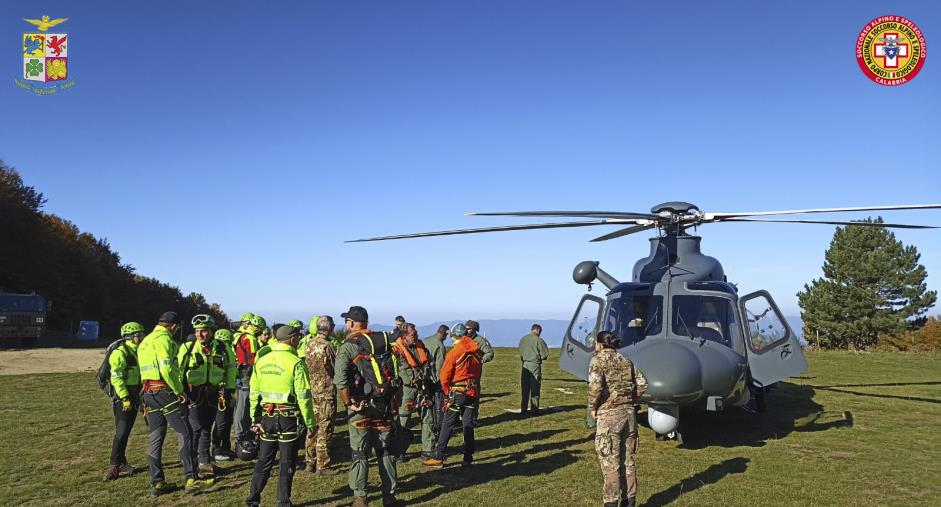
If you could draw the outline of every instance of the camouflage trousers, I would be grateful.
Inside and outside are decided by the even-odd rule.
[[[637,429],[635,412],[632,405],[627,405],[598,410],[597,415],[597,426],[595,440],[595,445],[603,477],[603,503],[614,502],[636,496],[637,490],[636,472],[634,456],[637,450]]]
[[[313,398],[313,404],[317,426],[308,429],[305,444],[306,462],[310,465],[315,465],[318,470],[326,469],[331,464],[330,447],[330,442],[334,429],[334,422],[337,409],[335,396],[328,398]]]

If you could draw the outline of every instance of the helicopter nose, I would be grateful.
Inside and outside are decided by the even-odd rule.
[[[702,378],[702,366],[700,360],[689,348],[671,340],[659,340],[647,344],[643,349],[630,354],[631,359],[646,377],[648,385],[645,397],[648,401],[675,404],[682,404],[694,401],[700,397],[703,391]]]

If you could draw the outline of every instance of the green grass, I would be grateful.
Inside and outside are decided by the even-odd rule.
[[[678,448],[673,442],[656,442],[649,429],[641,428],[638,459],[639,495],[642,505],[702,506],[791,505],[811,506],[880,505],[938,505],[941,492],[937,473],[941,460],[941,354],[869,353],[808,353],[810,370],[771,392],[768,413],[754,416],[733,408],[723,413],[688,417],[687,448]],[[600,505],[601,478],[591,434],[584,426],[585,385],[556,369],[557,350],[544,371],[543,405],[559,407],[555,413],[520,421],[503,409],[518,407],[518,363],[513,349],[498,349],[496,359],[485,368],[477,464],[469,474],[458,467],[426,472],[415,459],[400,467],[400,498],[411,505]],[[113,426],[108,403],[95,386],[92,373],[0,377],[0,496],[5,504],[46,505],[122,505],[142,501],[148,504],[243,505],[251,475],[251,463],[235,462],[212,491],[190,498],[179,492],[151,502],[147,472],[110,483],[100,482],[108,459]],[[300,505],[348,504],[350,498],[345,475],[318,480],[305,472],[295,476],[293,500]],[[133,464],[146,466],[145,427],[139,418],[127,453]],[[181,471],[176,456],[176,437],[170,432],[165,452],[170,480],[180,482]],[[274,503],[276,482],[272,480],[263,496],[266,506]],[[337,448],[346,447],[345,426],[338,428]],[[370,483],[379,484],[375,466],[370,466]],[[456,452],[462,438],[452,436],[452,452]],[[572,390],[568,396],[555,388]]]

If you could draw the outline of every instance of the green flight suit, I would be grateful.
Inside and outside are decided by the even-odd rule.
[[[383,420],[383,415],[372,406],[368,406],[359,413],[351,413],[348,423],[352,460],[348,477],[349,486],[353,491],[355,497],[367,497],[368,458],[370,451],[374,452],[378,462],[382,495],[395,495],[397,487],[397,472],[395,458],[395,420]],[[359,351],[356,344],[347,338],[339,348],[335,364],[334,384],[338,389],[348,389],[350,393],[354,394],[352,382],[357,369],[353,362]],[[379,424],[369,424],[370,421],[379,421]],[[374,333],[375,337],[382,333]]]
[[[447,349],[441,336],[440,337],[437,333],[422,340],[432,359],[431,359],[434,364],[434,370],[435,380],[438,381],[447,351]]]
[[[519,351],[521,362],[521,413],[526,413],[529,408],[535,411],[539,410],[541,382],[541,363],[548,359],[548,348],[546,342],[533,332],[521,338],[519,345]]]
[[[424,407],[419,405],[419,399],[420,391],[419,387],[421,374],[430,375],[437,385],[437,373],[432,372],[433,367],[432,356],[426,348],[428,362],[413,369],[404,357],[399,360],[398,369],[399,376],[403,384],[403,392],[402,399],[398,412],[398,420],[400,429],[402,433],[400,456],[405,455],[412,438],[412,433],[408,424],[411,414],[417,410],[421,424],[422,457],[431,457],[437,437],[433,429],[434,423],[434,406]],[[420,356],[417,349],[424,343],[413,346],[405,345],[411,357],[418,360]]]
[[[494,356],[494,351],[490,343],[484,336],[478,334],[472,339],[479,347],[482,354],[482,363],[487,363],[493,360]]]

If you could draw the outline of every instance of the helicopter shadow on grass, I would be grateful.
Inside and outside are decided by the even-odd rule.
[[[478,419],[479,427],[495,425],[507,422],[518,422],[527,419],[518,413],[508,412],[504,412],[497,415]],[[571,411],[580,409],[585,410],[585,405],[574,405],[562,405],[551,407],[546,407],[542,409],[543,415],[548,414],[552,414]],[[532,416],[535,417],[543,417],[541,416]]]
[[[676,484],[662,491],[653,494],[643,505],[647,507],[660,507],[670,504],[682,495],[707,485],[716,483],[728,476],[736,474],[744,473],[750,460],[745,457],[729,458],[721,463],[714,464],[702,471],[681,480]]]
[[[682,411],[680,431],[683,435],[684,443],[681,448],[694,450],[712,446],[727,447],[762,447],[770,440],[786,438],[792,432],[813,432],[853,426],[853,417],[851,412],[829,413],[813,399],[815,389],[811,386],[780,382],[766,395],[767,411],[763,413],[751,413],[739,407],[729,407],[722,412],[712,413],[686,408]],[[646,426],[646,416],[642,415],[638,422]]]
[[[453,465],[440,470],[428,471],[413,476],[401,487],[402,491],[432,489],[418,497],[410,499],[409,503],[429,502],[440,498],[441,495],[484,484],[490,484],[507,478],[540,476],[571,465],[584,458],[585,452],[573,448],[593,440],[593,436],[588,436],[556,442],[549,442],[528,447],[524,450],[488,456],[475,462],[470,474],[459,466]],[[545,437],[545,431],[536,431],[529,436],[520,434],[519,443],[533,441]],[[551,454],[534,458],[532,456],[547,452]]]

